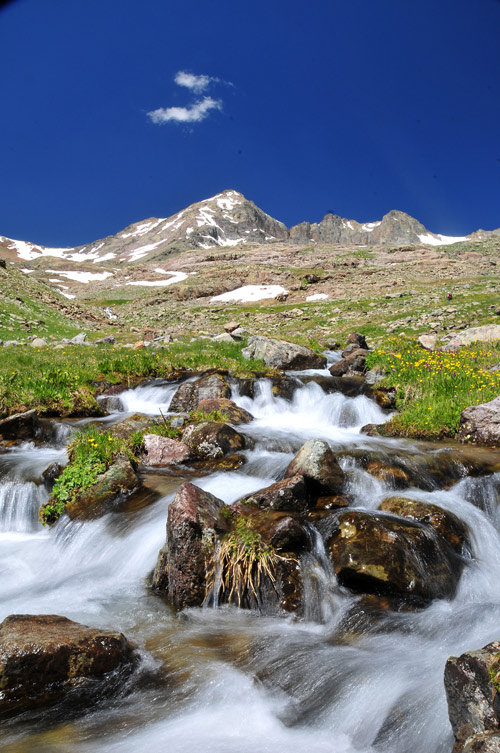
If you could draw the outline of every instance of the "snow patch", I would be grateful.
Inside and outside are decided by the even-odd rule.
[[[167,286],[181,281],[187,279],[188,275],[183,272],[177,272],[167,271],[160,269],[155,269],[155,271],[159,273],[172,275],[168,280],[147,281],[141,280],[137,281],[127,282],[126,285],[145,286]]]
[[[309,302],[327,299],[329,298],[329,295],[325,293],[317,293],[306,297],[306,301]]]
[[[459,242],[469,240],[468,236],[458,237],[447,236],[440,234],[433,235],[435,234],[427,234],[417,235],[422,244],[423,243],[429,245],[437,246],[444,245],[450,245]]]
[[[47,272],[59,275],[59,277],[64,277],[78,282],[87,284],[91,281],[96,280],[103,280],[113,275],[112,272],[97,273],[72,271],[63,271],[48,269]],[[50,281],[60,282],[60,280],[52,280]]]
[[[160,245],[166,241],[163,239],[155,243],[145,245],[135,249],[130,253],[129,257],[129,261],[135,261],[147,255],[149,251],[153,250]]]
[[[247,285],[211,298],[211,302],[250,302],[268,299],[274,299],[279,295],[289,293],[286,289],[278,285]]]
[[[377,227],[381,225],[381,221],[376,221],[378,222],[364,223],[361,227],[362,230],[367,232],[371,232],[373,231],[375,227]]]

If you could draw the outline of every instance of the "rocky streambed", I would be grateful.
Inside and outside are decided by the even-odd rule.
[[[366,436],[361,427],[386,421],[389,413],[350,382],[350,395],[335,389],[336,381],[324,368],[288,374],[279,387],[266,379],[250,384],[229,379],[230,392],[216,396],[196,379],[181,385],[156,382],[125,392],[106,404],[111,413],[102,430],[138,413],[153,416],[198,405],[204,400],[234,401],[240,413],[226,403],[229,427],[243,439],[233,448],[212,429],[210,443],[188,426],[186,455],[168,454],[153,465],[148,448],[136,473],[143,489],[89,516],[64,515],[51,527],[40,527],[37,510],[48,500],[50,483],[42,474],[52,463],[65,463],[65,445],[75,422],[58,424],[41,445],[25,441],[0,454],[0,619],[12,615],[57,615],[73,622],[43,617],[7,619],[0,630],[2,683],[0,698],[19,705],[19,693],[11,690],[22,675],[3,669],[18,655],[28,662],[26,645],[41,640],[39,657],[53,641],[65,657],[48,688],[28,674],[31,697],[48,696],[42,713],[37,702],[17,716],[5,711],[0,749],[9,753],[31,751],[176,751],[302,751],[450,752],[454,743],[443,678],[447,660],[500,639],[500,534],[498,452]],[[496,750],[495,671],[498,651],[489,649],[471,689],[453,668],[446,670],[458,751],[465,749],[476,730],[480,735],[470,750]],[[95,666],[85,641],[110,641],[122,654]],[[476,694],[479,684],[485,704],[465,720],[456,698]],[[237,464],[208,465],[236,454]],[[456,661],[470,681],[469,661]],[[232,424],[247,411],[245,422]],[[205,442],[208,452],[194,451]]]

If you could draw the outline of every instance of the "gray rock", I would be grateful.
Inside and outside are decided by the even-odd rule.
[[[35,438],[40,430],[40,426],[36,410],[32,410],[12,415],[4,419],[0,420],[0,435],[5,439],[16,439],[29,440]]]
[[[454,753],[461,753],[467,751],[493,751],[497,748],[473,746],[470,742],[481,735],[498,734],[500,731],[499,717],[500,703],[498,688],[500,665],[500,641],[495,641],[478,650],[467,652],[458,657],[450,657],[446,663],[444,677],[449,716],[455,740]]]
[[[165,466],[178,464],[188,460],[191,454],[188,447],[183,443],[174,439],[153,434],[145,434],[143,440],[144,452],[142,458],[143,463],[148,466]]]
[[[70,341],[71,344],[80,345],[85,343],[87,338],[87,337],[86,333],[82,332],[72,338]]]
[[[227,381],[220,374],[211,374],[211,375],[203,377],[193,382],[187,382],[181,385],[175,393],[172,399],[169,407],[169,411],[174,412],[188,412],[196,409],[200,401],[207,399],[224,398],[230,398],[231,393],[231,389]]]
[[[465,329],[454,337],[452,343],[460,345],[467,345],[477,341],[478,342],[495,342],[500,340],[500,325],[496,324],[491,324]]]
[[[299,370],[313,368],[323,368],[326,364],[326,358],[313,352],[309,348],[284,341],[269,338],[261,336],[253,336],[249,338],[248,347],[242,350],[243,357],[247,359],[262,359],[268,367],[283,370]]]
[[[243,504],[255,505],[263,509],[268,509],[282,511],[287,511],[303,513],[308,508],[309,496],[303,475],[295,475],[273,484],[265,488],[246,496],[239,501]]]
[[[234,341],[233,337],[228,333],[223,333],[214,337],[213,340],[214,342],[218,342],[233,343]]]
[[[43,338],[36,337],[36,338],[32,340],[30,344],[31,346],[36,348],[45,347],[48,345],[47,341]]]
[[[301,475],[305,478],[307,490],[313,499],[326,494],[339,494],[344,481],[344,474],[327,442],[319,439],[313,439],[307,441],[300,449],[298,453],[288,466],[284,474],[285,478]]]
[[[229,452],[235,452],[245,448],[245,442],[244,437],[227,424],[213,421],[208,421],[197,424],[188,426],[183,434],[182,441],[187,446],[194,457],[201,459],[216,459],[221,458]]]
[[[110,335],[107,336],[96,340],[96,344],[115,344],[116,340],[114,336]]]
[[[487,403],[471,406],[465,409],[460,416],[459,428],[457,436],[460,441],[491,446],[500,446],[500,396]]]
[[[436,335],[427,334],[423,334],[418,337],[418,343],[425,349],[431,351],[435,350],[437,339]]]

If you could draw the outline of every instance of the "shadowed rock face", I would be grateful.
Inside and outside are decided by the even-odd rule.
[[[120,669],[126,674],[132,670],[137,660],[132,647],[121,633],[90,628],[60,616],[50,615],[11,615],[0,624],[0,718],[52,704],[62,699],[70,691],[76,688],[80,691],[90,690],[94,695],[97,680],[105,682],[110,674]]]
[[[416,607],[424,607],[436,598],[453,598],[463,564],[433,529],[409,520],[375,513],[352,510],[338,513],[319,525],[325,539],[339,583],[354,591],[390,597]]]
[[[300,475],[304,477],[308,493],[313,500],[320,496],[338,494],[341,490],[344,480],[344,474],[327,442],[317,439],[306,441],[285,471],[285,479]]]
[[[229,385],[225,379],[219,374],[213,374],[201,378],[193,382],[188,382],[181,385],[172,398],[169,408],[170,412],[188,412],[196,409],[201,401],[223,398],[230,398],[231,390]]]
[[[71,519],[91,520],[100,517],[114,509],[131,495],[134,491],[138,490],[141,484],[128,458],[121,457],[116,460],[105,473],[101,475],[93,486],[83,490],[73,499],[67,502],[65,508],[66,512]]]

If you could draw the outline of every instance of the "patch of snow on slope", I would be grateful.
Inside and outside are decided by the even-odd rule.
[[[145,286],[167,286],[181,281],[187,279],[188,275],[182,272],[171,272],[158,269],[154,271],[160,272],[164,274],[169,274],[173,276],[167,280],[149,281],[140,280],[138,281],[127,282],[126,285]]]
[[[153,250],[160,245],[166,241],[163,239],[155,243],[145,245],[133,250],[130,254],[128,259],[130,262],[135,261],[145,256],[149,251]]]
[[[274,299],[279,295],[289,293],[286,289],[278,285],[247,285],[211,298],[211,302],[250,302],[268,299]]]
[[[133,232],[129,233],[122,233],[120,237],[125,238],[131,237],[140,236],[152,230],[160,224],[166,218],[161,218],[154,221],[152,221],[139,224]]]
[[[306,301],[309,302],[327,299],[329,298],[329,295],[325,293],[317,293],[306,297]]]
[[[468,236],[461,237],[457,237],[447,236],[440,234],[433,235],[429,234],[423,235],[418,235],[419,240],[423,243],[429,245],[437,246],[444,245],[450,245],[462,241],[468,240]]]
[[[23,241],[8,239],[4,239],[10,242],[6,247],[10,250],[15,250],[19,258],[28,261],[33,260],[42,256],[52,256],[60,258],[63,258],[66,252],[73,250],[72,248],[48,248]]]
[[[361,228],[361,229],[367,232],[372,232],[374,228],[379,226],[381,225],[381,221],[376,221],[378,222],[364,223]]]
[[[230,211],[237,205],[241,204],[241,201],[237,198],[230,198],[233,196],[237,197],[238,196],[236,192],[228,192],[223,198],[221,194],[213,197],[216,201],[218,207],[224,210]]]
[[[103,280],[114,275],[110,272],[96,273],[72,271],[62,271],[50,269],[46,272],[51,273],[79,282],[87,284],[93,280]],[[60,282],[58,279],[56,282]]]
[[[77,296],[64,292],[63,290],[56,288],[55,290],[68,299],[73,299]]]
[[[29,274],[35,271],[36,270],[23,268],[22,267],[21,271],[26,274]]]

